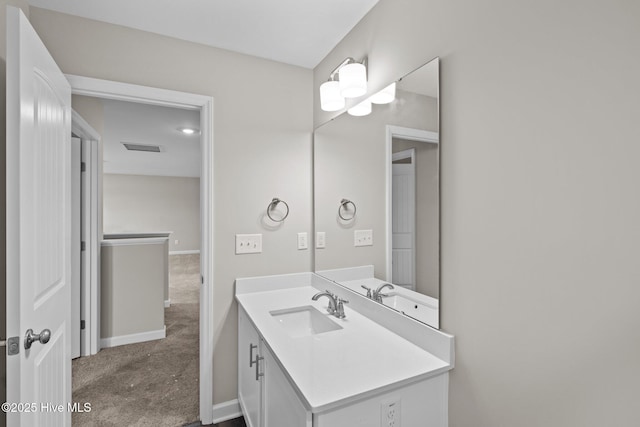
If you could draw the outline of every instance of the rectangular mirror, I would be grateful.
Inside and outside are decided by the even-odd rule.
[[[349,289],[439,329],[440,267],[440,175],[439,100],[439,59],[437,58],[397,80],[395,98],[391,103],[374,105],[369,115],[358,117],[344,113],[314,131],[314,178],[315,272]]]

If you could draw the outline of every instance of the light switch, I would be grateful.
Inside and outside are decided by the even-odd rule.
[[[326,243],[325,232],[317,232],[316,235],[316,248],[318,249],[322,249],[326,247]]]
[[[354,230],[354,246],[358,247],[363,246],[373,246],[373,234],[372,230]]]
[[[298,250],[303,250],[308,249],[308,234],[305,232],[301,232],[299,233],[298,234]]]
[[[238,254],[262,253],[262,234],[236,234],[235,239],[236,250],[235,253]]]

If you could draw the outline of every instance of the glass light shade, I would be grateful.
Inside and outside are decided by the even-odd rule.
[[[383,89],[369,98],[372,103],[377,104],[384,104],[391,103],[395,99],[396,87],[396,83],[394,82]]]
[[[325,111],[337,111],[345,107],[345,100],[340,94],[340,89],[338,81],[327,81],[320,86],[320,93],[321,109]]]
[[[353,107],[348,109],[348,113],[353,116],[365,116],[371,113],[372,109],[372,105],[371,101],[368,99]]]
[[[352,98],[359,97],[365,94],[367,90],[366,69],[365,65],[358,63],[353,63],[343,66],[339,71],[340,94],[345,98]]]

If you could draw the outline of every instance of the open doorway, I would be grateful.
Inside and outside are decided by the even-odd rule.
[[[74,401],[92,402],[92,415],[99,415],[101,405],[106,419],[120,418],[123,425],[146,421],[160,425],[155,419],[177,424],[201,419],[204,424],[212,421],[212,340],[209,327],[213,313],[212,294],[209,284],[212,273],[211,255],[213,244],[210,233],[212,220],[212,152],[211,123],[212,99],[208,97],[72,76],[67,76],[74,90],[74,102],[100,104],[103,121],[99,124],[105,163],[100,162],[101,175],[100,198],[104,197],[104,237],[101,258],[122,240],[165,240],[167,288],[160,297],[164,317],[161,331],[155,326],[151,332],[163,332],[166,324],[166,335],[132,333],[119,336],[105,336],[105,301],[115,306],[117,293],[106,294],[100,289],[100,318],[91,327],[99,329],[101,350],[97,355],[74,360]],[[117,118],[143,130],[143,134],[125,136],[114,131],[113,122]],[[118,320],[136,309],[146,299],[137,295],[129,306],[114,316]],[[150,130],[161,127],[178,137],[175,143],[164,141]],[[138,156],[140,170],[117,155],[125,153]],[[79,414],[74,420],[78,425],[100,420],[79,419],[86,414]],[[139,418],[122,418],[127,410]],[[80,108],[91,115],[100,109]],[[140,118],[141,114],[151,117],[153,124]],[[130,255],[120,256],[136,266]],[[166,414],[184,418],[170,420]],[[190,136],[183,129],[196,129]],[[106,263],[113,267],[113,255]],[[134,148],[131,152],[124,143]],[[155,162],[162,157],[166,162]]]
[[[133,424],[142,421],[177,425],[198,419],[198,352],[200,269],[200,119],[198,111],[98,98],[74,97],[74,110],[92,113],[100,130],[103,151],[102,172],[103,237],[101,245],[100,320],[100,353],[73,361],[73,401],[92,403],[92,412],[74,414],[74,422],[78,424],[116,422],[120,424]]]

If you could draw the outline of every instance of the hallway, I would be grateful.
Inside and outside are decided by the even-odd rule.
[[[165,309],[166,339],[102,349],[96,356],[79,358],[73,361],[73,402],[91,403],[91,412],[73,414],[73,426],[179,426],[198,420],[199,324],[199,255],[171,255],[169,259],[171,307]]]

